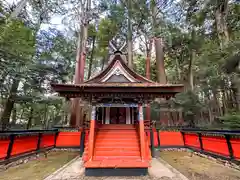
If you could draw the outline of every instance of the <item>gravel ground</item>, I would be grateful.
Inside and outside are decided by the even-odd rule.
[[[162,151],[161,153],[160,151],[160,157],[191,180],[240,180],[240,171],[230,167],[224,165],[219,163],[216,159],[209,159],[187,152],[166,151]]]

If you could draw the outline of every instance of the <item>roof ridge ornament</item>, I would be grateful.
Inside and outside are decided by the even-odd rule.
[[[113,54],[127,54],[125,49],[126,49],[127,42],[126,37],[118,33],[109,41],[109,50],[110,52],[108,53]]]

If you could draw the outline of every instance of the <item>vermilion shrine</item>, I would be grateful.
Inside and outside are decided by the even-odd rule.
[[[152,81],[138,74],[127,66],[126,56],[121,53],[118,49],[109,59],[109,63],[104,70],[94,77],[82,83],[76,84],[52,84],[53,89],[61,96],[69,98],[79,98],[91,106],[91,117],[88,143],[86,144],[83,158],[85,163],[86,175],[97,175],[103,173],[106,168],[109,173],[114,175],[123,173],[126,175],[143,175],[147,173],[151,156],[146,134],[149,129],[150,124],[149,120],[144,120],[143,107],[157,98],[163,98],[168,99],[183,90],[183,85],[179,84],[160,84]]]

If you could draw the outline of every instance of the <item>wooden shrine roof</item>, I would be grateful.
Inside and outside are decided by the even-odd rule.
[[[146,93],[158,95],[165,93],[173,97],[175,94],[183,91],[183,84],[163,84],[157,83],[146,78],[138,74],[128,67],[120,55],[115,55],[113,59],[109,63],[107,67],[97,75],[90,79],[82,83],[78,84],[51,84],[52,88],[62,96],[68,96],[72,97],[71,93],[76,95],[74,96],[76,97],[88,94],[107,93],[133,93],[137,94]]]
[[[114,69],[120,67],[118,68],[122,68],[122,70],[126,72],[126,74],[129,78],[132,77],[134,82],[143,83],[155,83],[155,82],[148,79],[140,75],[135,72],[130,68],[127,65],[122,58],[121,55],[115,55],[115,57],[111,60],[106,68],[97,75],[94,77],[84,82],[87,83],[102,83],[104,78],[105,77]]]

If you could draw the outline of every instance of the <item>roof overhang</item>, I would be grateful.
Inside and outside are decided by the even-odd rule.
[[[159,97],[171,97],[175,95],[177,93],[179,93],[183,91],[183,85],[179,84],[170,85],[162,85],[157,83],[153,84],[131,83],[119,83],[121,84],[116,83],[108,84],[110,83],[104,84],[88,84],[82,83],[84,84],[51,84],[52,88],[57,92],[58,92],[60,96],[63,96],[71,98],[76,97],[83,97],[89,95],[95,95],[95,96],[100,94],[104,95],[105,94],[111,94],[115,95],[118,94],[121,96],[126,96],[130,94],[133,96],[140,96],[144,94],[148,96]]]

